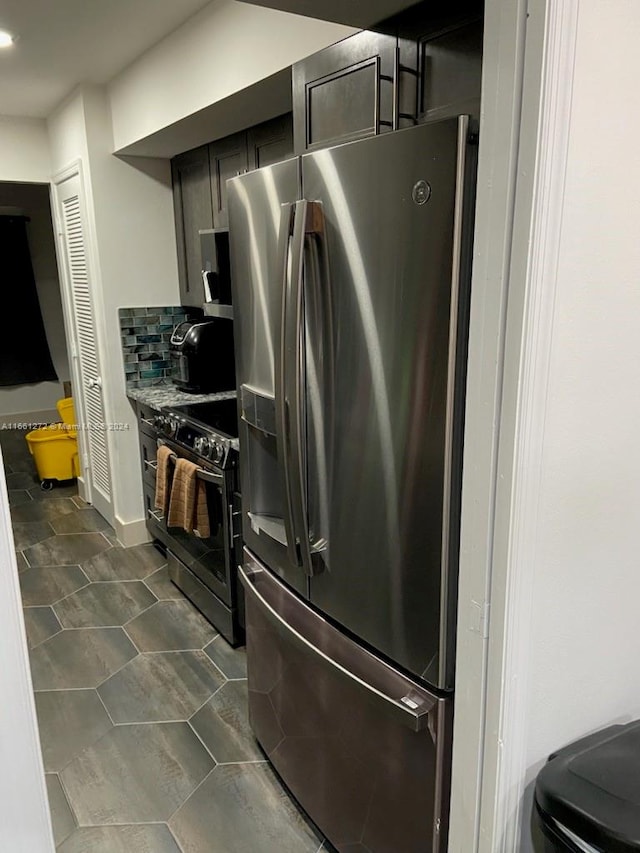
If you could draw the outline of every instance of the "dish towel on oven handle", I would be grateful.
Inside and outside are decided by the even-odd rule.
[[[171,489],[167,525],[181,527],[186,531],[194,534],[204,539],[210,537],[209,513],[208,509],[205,483],[197,477],[198,466],[189,460],[178,457],[175,463],[175,470]]]
[[[167,515],[171,486],[171,470],[170,461],[173,454],[171,450],[165,445],[161,445],[157,451],[157,465],[154,503],[156,508],[162,512],[163,518]]]

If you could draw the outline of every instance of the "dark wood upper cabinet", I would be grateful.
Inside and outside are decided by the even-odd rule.
[[[206,145],[174,157],[172,161],[172,174],[180,295],[181,305],[201,307],[204,300],[204,289],[202,281],[199,230],[213,228],[213,210],[210,183],[209,153]]]
[[[228,227],[226,180],[248,171],[247,136],[244,131],[216,141],[209,145],[209,152],[211,191],[211,195],[213,199],[213,222],[215,228]]]
[[[299,153],[391,130],[397,126],[395,91],[398,69],[397,38],[392,34],[364,31],[331,46],[295,64],[292,73],[295,153]]]
[[[480,18],[452,26],[439,33],[423,36],[419,42],[420,87],[419,114],[421,122],[461,114],[468,114],[479,120],[480,106],[483,35],[483,23]]]
[[[248,168],[252,170],[279,162],[293,156],[294,151],[293,142],[293,122],[291,112],[255,126],[247,130]]]
[[[432,0],[416,4],[407,10],[376,25],[374,30],[366,30],[345,39],[295,64],[292,69],[295,152],[299,154],[319,148],[454,115],[467,114],[478,120],[480,111],[483,23],[483,0]]]
[[[480,110],[483,34],[483,0],[431,0],[415,5],[379,26],[392,29],[397,33],[400,54],[399,101],[401,113],[415,112],[420,123],[467,113],[472,117],[472,126],[477,126]],[[409,69],[418,69],[416,75]]]
[[[249,129],[176,156],[171,160],[181,305],[201,308],[205,300],[204,287],[202,280],[202,256],[199,231],[228,227],[226,180],[248,170],[272,164],[293,156],[293,125],[291,112],[257,125]]]
[[[201,308],[204,298],[199,230],[228,227],[226,181],[233,176],[313,150],[454,115],[469,114],[476,129],[480,113],[483,30],[483,0],[431,0],[419,3],[368,30],[361,31],[298,62],[292,68],[293,115],[286,114],[173,158],[172,167],[181,304]]]

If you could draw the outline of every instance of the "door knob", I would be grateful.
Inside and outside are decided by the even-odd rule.
[[[101,389],[102,385],[101,379],[102,378],[98,377],[96,379],[92,379],[88,380],[87,385],[88,388],[91,389],[96,388]]]

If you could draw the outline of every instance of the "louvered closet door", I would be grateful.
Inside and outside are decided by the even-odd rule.
[[[65,264],[65,299],[69,323],[69,332],[73,338],[74,368],[74,398],[77,418],[82,427],[79,435],[85,456],[83,470],[86,497],[109,521],[113,522],[109,453],[100,364],[94,313],[92,285],[87,254],[87,242],[81,180],[77,174],[56,185],[60,234]]]

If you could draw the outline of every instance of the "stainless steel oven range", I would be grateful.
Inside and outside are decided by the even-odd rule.
[[[176,406],[158,413],[153,420],[158,447],[165,444],[174,454],[170,459],[185,458],[198,465],[197,477],[205,483],[210,527],[210,537],[201,538],[178,527],[168,527],[162,513],[157,510],[149,509],[147,524],[151,534],[166,546],[170,578],[233,646],[244,642],[242,603],[237,577],[237,568],[240,555],[239,549],[240,497],[238,490],[237,405],[235,398]]]

